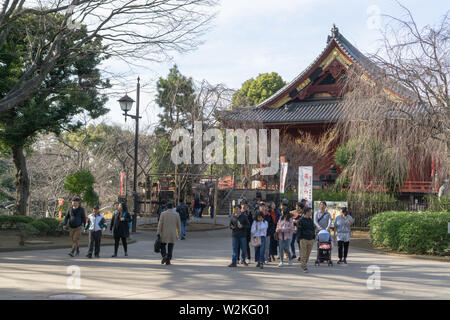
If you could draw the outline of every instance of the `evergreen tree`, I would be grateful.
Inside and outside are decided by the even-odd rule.
[[[99,39],[94,39],[79,49],[80,53],[76,59],[69,60],[63,52],[71,50],[76,40],[87,36],[86,28],[84,26],[66,38],[62,44],[62,54],[59,58],[56,67],[49,73],[37,94],[18,107],[3,112],[0,121],[0,149],[5,152],[12,153],[15,170],[16,201],[15,214],[26,215],[30,184],[26,164],[25,151],[33,142],[38,133],[52,133],[59,134],[64,130],[70,130],[79,127],[82,123],[73,121],[75,116],[86,111],[90,117],[95,118],[104,114],[108,111],[104,106],[107,100],[106,96],[99,93],[98,88],[103,87],[109,87],[109,83],[101,80],[100,73],[97,67],[106,57],[101,54],[104,49]],[[33,63],[29,58],[29,50],[37,50],[36,47],[27,45],[35,39],[42,39],[44,35],[49,39],[55,35],[50,32],[43,34],[43,28],[38,17],[29,15],[16,20],[8,33],[7,44],[0,49],[0,98],[4,96],[17,82],[26,66]],[[56,25],[63,22],[63,17],[56,15],[53,21]],[[43,51],[46,45],[40,43]]]
[[[164,133],[178,127],[191,128],[193,117],[195,121],[196,114],[195,110],[195,90],[193,80],[192,78],[188,78],[180,73],[180,72],[176,64],[170,70],[166,79],[161,77],[157,83],[157,95],[156,102],[161,109],[162,107],[162,113],[158,115],[159,117],[159,124],[155,132],[158,134]]]

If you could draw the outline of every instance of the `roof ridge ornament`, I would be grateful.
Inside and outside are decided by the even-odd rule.
[[[334,38],[338,38],[339,34],[339,29],[337,28],[335,23],[333,23],[333,26],[331,30],[331,35],[328,36],[327,40],[327,44]]]

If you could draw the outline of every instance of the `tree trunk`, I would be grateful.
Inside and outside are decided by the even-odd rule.
[[[26,159],[23,150],[23,146],[15,146],[12,148],[13,154],[13,158],[15,169],[15,178],[16,194],[14,214],[17,215],[26,215],[28,203],[28,199],[30,190],[30,183],[28,175],[26,163]]]

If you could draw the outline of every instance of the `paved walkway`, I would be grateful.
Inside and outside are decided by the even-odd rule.
[[[186,241],[178,241],[175,247],[174,259],[172,266],[161,266],[160,255],[153,253],[154,232],[142,232],[135,236],[138,242],[129,246],[129,257],[124,257],[122,249],[119,249],[119,258],[110,258],[112,247],[104,247],[101,252],[102,258],[90,260],[84,257],[86,253],[84,248],[81,257],[71,259],[65,249],[21,252],[0,253],[0,299],[45,299],[58,294],[81,294],[90,299],[352,299],[450,299],[450,264],[446,262],[431,261],[376,254],[350,247],[349,265],[343,266],[325,267],[314,267],[315,249],[310,260],[310,274],[302,273],[297,261],[293,266],[280,268],[273,263],[262,270],[256,269],[254,262],[248,267],[228,268],[231,258],[231,242],[229,229],[203,232],[190,232]],[[373,264],[381,269],[381,289],[372,290],[367,289],[367,268]],[[81,275],[80,289],[67,287],[69,277],[68,266],[78,265]]]

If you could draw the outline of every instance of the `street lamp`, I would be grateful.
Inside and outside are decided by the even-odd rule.
[[[138,76],[137,81],[136,104],[136,115],[128,114],[128,113],[132,108],[134,100],[127,95],[118,100],[122,111],[124,111],[125,123],[128,116],[136,121],[135,133],[134,168],[133,191],[133,204],[132,227],[132,232],[134,233],[136,232],[137,218],[137,207],[138,203],[137,194],[137,175],[138,153],[138,143],[139,121],[140,118],[139,113],[140,89],[140,79]]]
[[[125,121],[126,121],[128,114],[128,113],[132,108],[132,106],[134,102],[135,101],[126,94],[125,96],[118,100],[119,104],[120,104],[121,110],[125,112]]]

